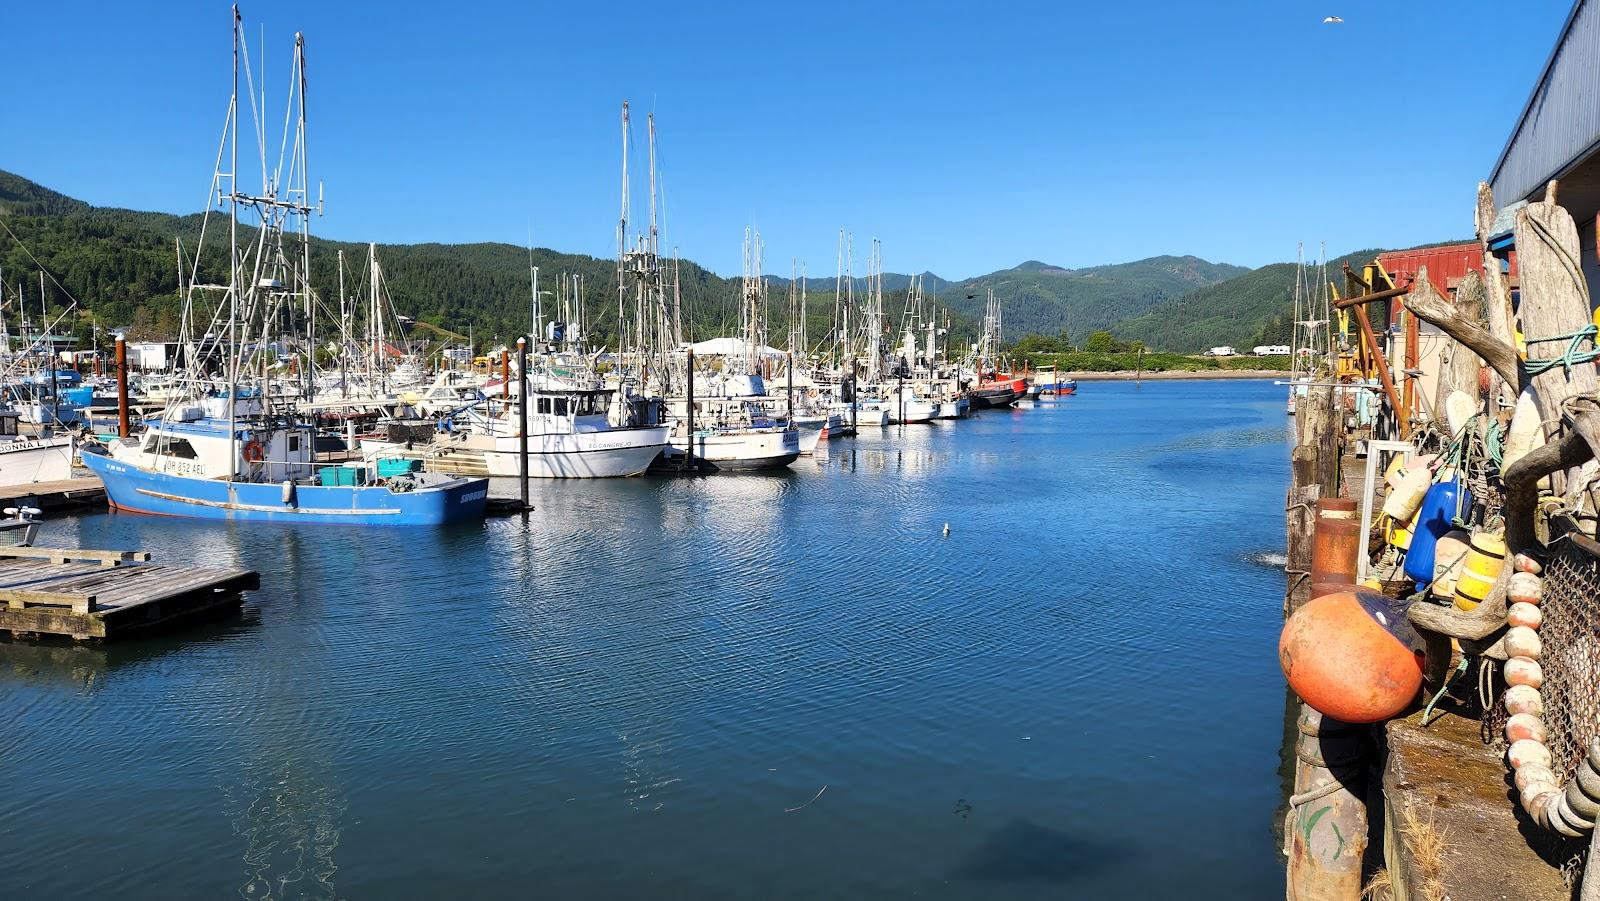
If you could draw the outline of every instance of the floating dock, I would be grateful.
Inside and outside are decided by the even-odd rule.
[[[55,481],[38,482],[0,488],[0,507],[27,506],[34,507],[45,513],[88,508],[104,508],[107,503],[105,490],[99,479],[92,476]]]
[[[61,549],[36,547],[0,547],[0,629],[17,636],[61,635],[77,639],[109,640],[149,630],[183,618],[194,617],[239,606],[242,591],[259,589],[260,577],[255,571],[236,568],[209,568],[148,563],[150,556],[147,552]]]

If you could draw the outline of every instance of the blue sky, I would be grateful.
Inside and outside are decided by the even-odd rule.
[[[883,239],[885,268],[965,278],[1035,258],[1074,267],[1174,253],[1251,266],[1293,258],[1296,241],[1327,242],[1330,253],[1467,236],[1476,185],[1491,169],[1570,8],[1565,0],[1414,2],[1276,0],[1272,2],[649,4],[254,2],[241,6],[254,53],[264,26],[269,107],[280,111],[294,30],[307,36],[312,175],[326,183],[327,211],[314,230],[332,238],[394,242],[499,240],[612,256],[619,199],[618,105],[631,99],[641,147],[644,111],[658,114],[669,243],[723,274],[737,274],[744,226],[762,230],[768,270],[784,274],[797,256],[814,276],[832,276],[838,228],[854,231],[860,261],[872,236]],[[0,98],[0,166],[96,204],[187,213],[203,205],[228,94],[229,14],[227,3],[82,3],[17,0],[7,4]]]

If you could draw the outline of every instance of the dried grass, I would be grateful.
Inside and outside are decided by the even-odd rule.
[[[1361,897],[1367,901],[1394,901],[1394,888],[1392,879],[1387,868],[1381,868],[1371,877],[1363,889]]]
[[[1411,853],[1419,883],[1415,888],[1416,895],[1425,901],[1443,901],[1446,897],[1446,888],[1442,880],[1447,836],[1446,831],[1436,826],[1431,817],[1424,819],[1412,807],[1408,806],[1400,812],[1400,834]]]

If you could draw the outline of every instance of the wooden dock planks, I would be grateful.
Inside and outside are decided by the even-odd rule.
[[[213,568],[143,563],[150,557],[147,553],[43,548],[0,548],[0,630],[8,630],[14,635],[64,635],[79,639],[109,639],[153,627],[171,620],[238,604],[243,591],[259,588],[259,574],[241,568]]]
[[[0,488],[0,508],[12,506],[35,506],[45,512],[92,507],[104,507],[106,503],[106,492],[100,480],[93,476],[89,476],[56,481],[39,482]]]

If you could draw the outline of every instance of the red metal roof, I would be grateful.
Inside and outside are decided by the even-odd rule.
[[[1426,266],[1430,280],[1441,294],[1448,295],[1467,272],[1482,272],[1482,248],[1475,242],[1463,243],[1381,253],[1377,258],[1397,286],[1404,286],[1414,280],[1420,268]],[[1517,274],[1515,252],[1510,253],[1510,274],[1514,279]]]

